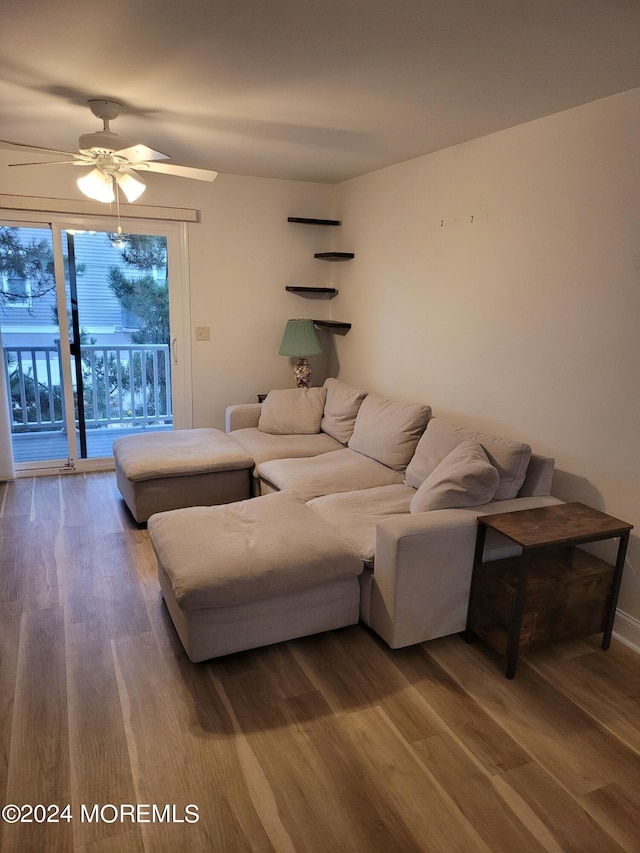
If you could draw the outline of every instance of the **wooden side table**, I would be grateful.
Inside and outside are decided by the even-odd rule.
[[[506,658],[505,674],[509,679],[514,677],[519,653],[556,641],[587,636],[603,631],[602,649],[609,648],[631,525],[581,503],[577,502],[479,517],[466,634],[468,641],[476,634]],[[521,556],[483,562],[485,538],[488,528],[500,532],[522,548]],[[614,566],[575,546],[619,536],[617,558]]]

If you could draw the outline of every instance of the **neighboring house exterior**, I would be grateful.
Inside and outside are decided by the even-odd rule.
[[[129,278],[136,278],[149,274],[135,269],[125,263],[119,250],[112,245],[109,234],[102,232],[88,233],[75,234],[74,241],[76,266],[81,271],[77,278],[78,308],[80,328],[91,338],[95,338],[97,344],[108,345],[128,344],[131,340],[130,333],[139,327],[139,322],[122,305],[109,286],[109,268],[116,267]],[[29,280],[21,282],[9,281],[8,274],[2,273],[2,287],[5,292],[10,288],[14,293],[22,286],[24,290],[24,301],[5,304],[0,315],[0,323],[4,347],[29,346],[51,346],[59,338],[59,330],[54,320],[55,292],[50,292],[39,298],[32,298]],[[51,232],[47,229],[33,229],[29,228],[29,239],[50,240]]]

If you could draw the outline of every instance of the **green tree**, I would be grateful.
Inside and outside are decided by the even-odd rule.
[[[139,328],[130,334],[133,343],[169,344],[169,294],[166,280],[156,280],[151,273],[138,278],[128,277],[116,267],[111,267],[109,271],[109,286],[126,310],[137,317],[141,324]]]
[[[169,293],[167,275],[167,251],[166,238],[160,237],[128,234],[119,237],[118,242],[124,261],[135,273],[129,276],[116,266],[109,269],[109,286],[124,308],[138,319],[140,325],[131,335],[131,342],[137,344],[169,344],[170,339],[169,318]],[[154,360],[151,353],[147,353],[143,364],[139,354],[135,356],[130,366],[130,382],[133,388],[145,388],[147,412],[155,415],[154,382]],[[157,376],[161,399],[166,401],[168,382],[164,360],[157,362]],[[142,413],[142,406],[137,405],[138,413]]]
[[[14,304],[25,299],[27,282],[29,286],[29,295],[31,299],[39,299],[55,290],[55,281],[53,259],[50,241],[33,238],[23,241],[20,237],[19,228],[0,225],[0,272],[7,285],[0,290],[0,301],[3,306]]]

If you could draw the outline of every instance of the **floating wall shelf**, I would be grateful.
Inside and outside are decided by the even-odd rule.
[[[331,261],[344,261],[353,259],[355,257],[354,253],[344,252],[325,252],[321,253],[315,253],[314,258],[322,260]]]
[[[333,298],[338,292],[337,288],[325,287],[288,286],[286,286],[286,290],[289,292],[308,297],[316,297],[323,298],[321,297]]]
[[[337,321],[325,320],[314,320],[314,325],[323,328],[345,331],[345,332],[351,329],[351,323]]]
[[[326,226],[341,226],[341,221],[339,220],[313,218],[297,217],[288,217],[288,222],[302,224],[306,224]]]

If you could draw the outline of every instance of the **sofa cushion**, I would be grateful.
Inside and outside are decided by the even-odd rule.
[[[258,476],[270,486],[279,490],[295,490],[305,501],[324,495],[399,483],[403,483],[403,475],[398,472],[348,448],[343,448],[317,457],[302,459],[281,459],[262,463],[258,467]]]
[[[276,459],[311,457],[344,448],[342,444],[327,434],[321,433],[306,435],[277,435],[261,432],[257,427],[235,430],[229,435],[251,455],[256,465],[269,460]]]
[[[292,389],[271,390],[267,395],[262,405],[258,426],[259,430],[266,433],[278,435],[291,434],[314,434],[319,432],[327,393],[324,388],[296,388]]]
[[[391,400],[376,394],[368,394],[364,399],[358,412],[353,433],[347,447],[398,471],[404,471],[412,457],[419,439],[423,433],[431,412],[430,406]]]
[[[424,481],[411,499],[410,511],[414,513],[433,510],[476,506],[488,503],[493,499],[499,484],[499,475],[497,470],[490,462],[482,446],[470,438],[450,452],[445,458]]]
[[[194,507],[153,515],[147,523],[150,539],[171,585],[176,601],[185,610],[233,606],[280,595],[361,574],[362,564],[356,553],[342,537],[323,522],[293,493],[279,493],[216,507]],[[292,530],[302,544],[296,548],[289,547],[287,536]]]
[[[156,432],[151,431],[117,438],[113,444],[113,452],[117,464],[128,481],[137,482],[168,477],[187,477],[198,474],[220,471],[227,471],[252,467],[253,461],[244,449],[229,436],[216,429],[201,428]]]
[[[321,426],[321,430],[346,445],[353,433],[356,417],[362,402],[366,396],[366,392],[352,387],[334,378],[328,378],[323,386],[326,390],[326,399]]]
[[[498,471],[500,481],[494,500],[505,500],[515,498],[524,481],[531,454],[531,447],[526,444],[479,432],[453,424],[441,418],[434,417],[430,421],[416,448],[414,456],[406,470],[406,484],[417,489],[452,450],[467,440],[472,439],[482,446],[490,462]]]
[[[379,522],[392,516],[408,514],[411,499],[415,494],[414,490],[402,484],[398,484],[336,494],[331,494],[311,500],[307,505],[325,520],[332,528],[343,536],[359,554],[363,562],[369,567],[373,566],[376,544],[376,531]]]

